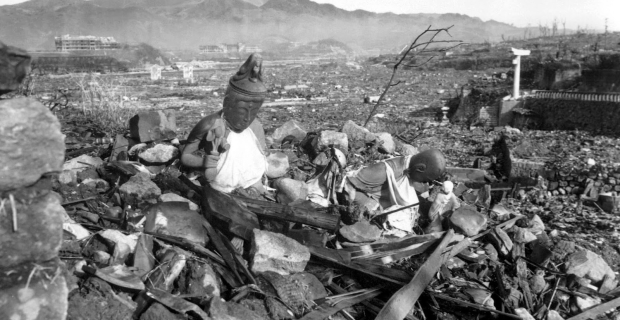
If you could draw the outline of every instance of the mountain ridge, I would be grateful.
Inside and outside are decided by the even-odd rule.
[[[53,38],[63,34],[105,36],[112,36],[121,42],[136,43],[145,42],[157,47],[169,49],[197,49],[200,45],[227,42],[243,42],[262,46],[264,36],[278,36],[301,42],[315,41],[330,38],[346,43],[352,47],[368,49],[397,47],[407,42],[429,26],[444,27],[455,25],[451,30],[452,38],[470,42],[497,41],[503,36],[520,36],[523,30],[497,21],[483,21],[479,18],[458,14],[409,14],[375,13],[362,10],[348,11],[329,4],[321,4],[305,0],[91,0],[32,0],[19,4],[0,7],[0,41],[31,50],[53,50]]]

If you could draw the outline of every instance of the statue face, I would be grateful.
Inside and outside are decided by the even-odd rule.
[[[422,182],[430,182],[439,179],[445,173],[446,167],[446,161],[444,155],[439,150],[431,149],[422,152],[412,157],[409,164],[408,170],[408,174],[411,181]]]
[[[224,116],[232,130],[236,132],[240,132],[248,128],[255,119],[259,110],[262,105],[262,100],[251,99],[237,96],[233,97],[226,97],[224,101]]]

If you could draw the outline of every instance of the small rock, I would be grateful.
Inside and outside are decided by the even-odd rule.
[[[492,293],[487,290],[483,289],[473,288],[469,288],[464,290],[465,293],[470,296],[475,303],[485,306],[492,309],[495,309],[494,302],[494,301],[491,297]]]
[[[124,263],[127,258],[130,254],[134,253],[136,248],[138,238],[138,234],[126,235],[119,231],[111,229],[107,229],[98,233],[99,236],[107,241],[108,244],[113,246],[114,248],[110,264],[119,264]]]
[[[383,142],[380,146],[379,149],[381,151],[388,154],[392,154],[396,151],[396,146],[393,138],[392,135],[386,132],[382,132],[380,133],[376,133],[377,140]]]
[[[281,152],[276,152],[268,155],[267,158],[268,166],[266,174],[268,178],[274,179],[279,178],[285,175],[288,171],[289,167],[289,163],[287,155]]]
[[[461,206],[451,215],[450,219],[450,223],[455,229],[455,231],[460,232],[469,237],[477,235],[486,225],[487,221],[487,217],[482,214],[477,212],[475,208],[468,206]]]
[[[466,264],[466,262],[461,259],[457,257],[450,257],[445,263],[446,267],[449,269],[458,269],[463,268]]]
[[[536,273],[530,280],[530,287],[533,293],[538,294],[540,293],[544,290],[546,286],[546,282],[542,273]]]
[[[288,178],[282,178],[275,181],[274,186],[277,190],[277,199],[279,203],[286,204],[293,202],[297,200],[304,200],[308,197],[308,192],[307,185],[302,181],[292,179]]]
[[[149,207],[146,211],[146,221],[144,225],[144,230],[161,234],[181,237],[201,245],[206,245],[209,239],[205,229],[202,227],[204,217],[195,211],[190,210],[187,202],[162,202]]]
[[[602,257],[595,253],[588,250],[581,250],[569,255],[566,259],[565,268],[567,273],[572,274],[589,279],[596,283],[603,280],[606,274],[613,279],[615,278],[615,273],[609,266]]]
[[[341,130],[341,132],[345,133],[350,140],[355,141],[362,141],[365,143],[370,143],[376,140],[376,136],[367,129],[363,127],[358,125],[351,120],[347,120],[344,124]]]
[[[493,261],[497,261],[498,259],[498,253],[494,246],[493,245],[489,243],[490,244],[486,244],[484,248],[486,254],[489,258],[489,259]]]
[[[302,272],[289,276],[291,281],[300,284],[306,299],[306,300],[311,301],[327,297],[328,294],[320,280],[312,274],[306,272]]]
[[[209,314],[213,319],[220,320],[244,320],[248,319],[263,320],[268,320],[255,312],[251,310],[240,304],[230,301],[226,302],[226,301],[220,298],[215,298],[211,300],[209,308]]]
[[[189,209],[194,211],[198,211],[199,208],[198,205],[190,200],[183,197],[174,193],[165,193],[161,195],[158,198],[160,202],[184,202],[188,203],[189,207]]]
[[[537,320],[524,308],[515,308],[514,311],[518,317],[519,316],[522,320]]]
[[[97,179],[96,179],[89,178],[82,181],[81,184],[92,188],[98,189],[102,189],[107,191],[109,188],[109,183],[105,180],[99,178]]]
[[[134,206],[144,203],[155,203],[157,198],[161,195],[161,191],[155,183],[151,181],[149,174],[141,172],[132,177],[119,188],[120,195],[125,203]]]
[[[187,273],[183,278],[184,285],[180,285],[180,290],[185,293],[198,297],[204,298],[208,300],[214,297],[219,297],[221,292],[219,278],[217,274],[209,264],[201,261],[188,261],[185,269]],[[183,289],[184,286],[187,287]]]
[[[175,146],[171,145],[162,144],[158,144],[142,152],[138,155],[140,159],[150,163],[166,163],[176,158],[179,154],[179,150]]]
[[[395,139],[396,148],[401,152],[401,154],[406,156],[409,155],[415,155],[419,153],[421,153],[420,152],[417,147],[415,147],[409,144],[400,142],[398,139]]]
[[[548,314],[547,315],[547,319],[545,320],[564,320],[564,319],[557,311],[553,310],[549,310]]]
[[[59,120],[44,106],[36,100],[27,98],[0,100],[0,151],[0,191],[16,189],[34,184],[45,173],[59,171],[64,160],[65,149],[64,136],[61,132]],[[6,47],[0,43],[0,50]],[[0,77],[6,76],[0,73]]]
[[[271,271],[284,275],[292,273],[302,272],[310,258],[310,253],[307,247],[292,239],[281,234],[253,229],[252,246],[250,254],[252,258],[251,270],[256,273]]]
[[[92,256],[93,261],[101,265],[107,265],[109,264],[112,257],[110,254],[104,251],[102,251],[98,250],[93,253]]]
[[[356,243],[365,242],[369,242],[377,240],[381,235],[382,231],[376,225],[372,224],[365,220],[354,223],[353,225],[346,225],[342,227],[339,231],[342,236],[349,241]]]
[[[618,280],[615,279],[609,275],[605,275],[605,276],[599,289],[599,293],[604,294],[606,294],[611,291],[615,289],[618,285]]]
[[[320,132],[313,142],[313,146],[317,153],[324,150],[329,148],[332,145],[340,150],[345,153],[348,153],[348,139],[345,133],[333,131],[326,130]]]
[[[539,216],[535,215],[530,219],[529,224],[529,230],[535,235],[537,235],[545,231],[545,226],[543,222]]]
[[[598,297],[592,297],[588,296],[582,297],[576,295],[574,296],[575,302],[577,306],[582,312],[588,309],[598,305],[602,303],[601,299]]]
[[[273,142],[278,143],[282,141],[287,136],[291,135],[300,140],[304,139],[307,133],[307,132],[301,125],[298,121],[294,120],[289,120],[279,127],[275,129],[274,133],[272,134]]]
[[[176,118],[174,110],[167,110],[163,111],[156,111],[140,113],[136,115],[129,120],[130,135],[132,138],[139,139],[140,142],[148,142],[158,140],[170,140],[176,138]]]

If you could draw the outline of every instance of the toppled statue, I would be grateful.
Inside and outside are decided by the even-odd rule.
[[[425,233],[439,232],[443,231],[443,223],[445,218],[452,212],[460,207],[460,203],[453,192],[454,184],[450,181],[444,181],[440,190],[432,204],[428,214],[429,224],[425,229]]]
[[[350,201],[367,208],[371,211],[388,208],[395,205],[406,206],[419,202],[413,183],[424,183],[431,182],[443,176],[446,169],[446,158],[438,149],[430,149],[412,156],[396,157],[382,161],[349,173],[343,181],[340,190],[344,192]]]
[[[227,193],[239,188],[245,189],[252,187],[263,195],[266,191],[261,181],[267,168],[265,135],[262,125],[256,118],[258,112],[264,100],[267,90],[262,80],[262,57],[257,54],[251,54],[235,75],[230,78],[223,102],[223,109],[200,120],[190,133],[187,139],[187,144],[182,152],[181,159],[182,164],[188,167],[204,170],[204,175],[214,189]],[[206,153],[204,157],[193,153],[201,149]]]
[[[31,58],[26,51],[18,48],[6,45],[0,42],[0,95],[13,91],[18,89],[21,83],[30,71],[30,66]]]

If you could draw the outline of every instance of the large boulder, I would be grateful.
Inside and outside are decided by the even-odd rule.
[[[250,254],[252,258],[251,270],[256,273],[271,271],[284,275],[301,272],[305,269],[306,265],[310,258],[310,253],[307,247],[292,239],[282,234],[253,229],[252,245]]]
[[[161,140],[170,140],[176,138],[176,118],[174,110],[161,110],[157,111],[145,112],[136,115],[129,120],[130,134],[131,137],[137,139],[141,142],[147,142]]]
[[[16,222],[14,227],[9,214],[2,216],[4,221],[0,225],[0,252],[2,252],[2,259],[0,259],[0,268],[12,266],[31,261],[46,261],[56,257],[61,246],[63,233],[63,218],[66,213],[60,202],[60,198],[50,192],[38,198],[34,199],[32,203],[25,205],[19,201],[15,200]],[[4,211],[8,213],[12,212],[11,202],[4,202]]]
[[[21,83],[30,71],[30,66],[31,58],[26,51],[18,48],[6,45],[0,42],[0,95],[13,91],[18,89]]]
[[[119,188],[120,195],[125,203],[134,206],[145,203],[156,203],[156,199],[161,195],[161,191],[157,185],[151,180],[148,173],[140,172],[133,176]]]
[[[181,237],[201,245],[206,245],[209,239],[206,232],[205,228],[203,227],[204,217],[197,212],[189,209],[188,202],[165,202],[151,206],[146,212],[146,221],[144,225],[144,230],[161,234]]]
[[[45,173],[61,170],[65,151],[64,136],[60,130],[60,124],[56,117],[45,107],[35,100],[27,98],[18,98],[0,101],[0,191],[16,189],[33,184]]]
[[[351,120],[347,120],[344,124],[340,132],[347,134],[349,140],[354,141],[362,141],[366,143],[372,142],[376,140],[376,136],[367,129],[363,127],[358,125]]]
[[[285,137],[289,136],[293,136],[299,140],[302,140],[306,136],[307,132],[301,125],[300,123],[294,120],[289,120],[281,126],[275,129],[275,130],[271,137],[272,137],[274,143],[278,143],[282,141]]]

